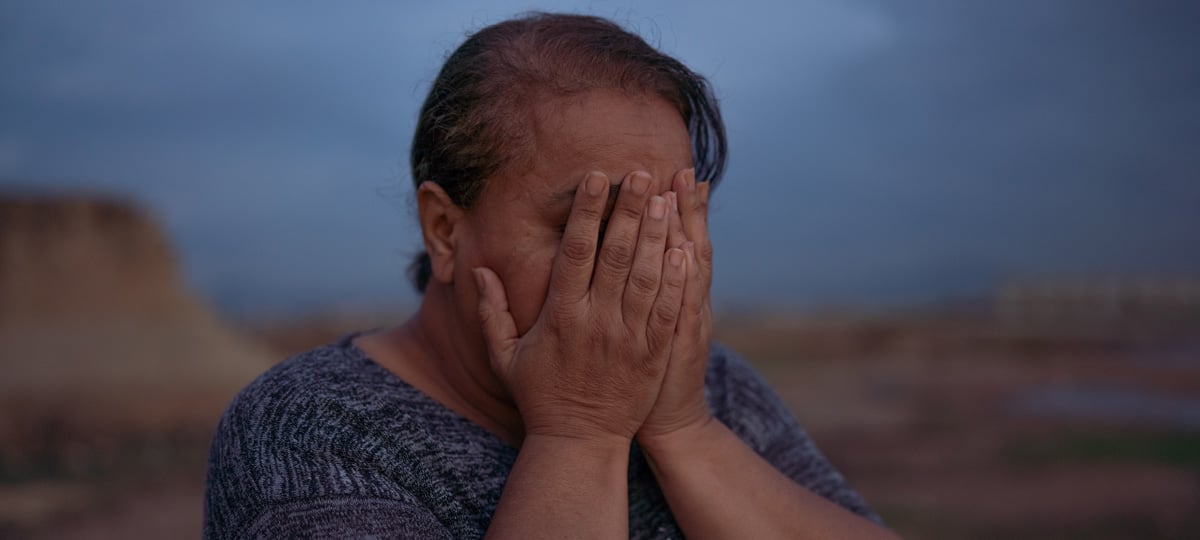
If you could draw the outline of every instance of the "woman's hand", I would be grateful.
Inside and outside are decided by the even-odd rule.
[[[633,438],[654,406],[672,349],[683,298],[688,266],[683,248],[666,246],[670,211],[665,197],[648,195],[652,178],[645,172],[633,172],[622,183],[598,256],[596,246],[610,187],[605,174],[590,172],[578,189],[551,276],[546,300],[539,318],[526,334],[519,336],[508,306],[505,290],[497,275],[486,267],[474,269],[480,296],[479,313],[493,369],[512,395],[524,423],[526,437],[545,436],[591,439]]]
[[[683,249],[688,254],[687,277],[680,316],[676,328],[667,369],[657,401],[637,435],[640,444],[651,450],[666,438],[702,427],[712,419],[703,393],[712,328],[712,313],[709,293],[712,273],[712,247],[708,234],[707,217],[708,183],[696,184],[693,169],[678,171],[672,181],[672,191],[666,195],[672,204],[667,246]]]
[[[703,394],[712,324],[709,290],[712,272],[712,250],[707,227],[708,183],[695,183],[692,169],[676,173],[667,199],[674,199],[678,210],[669,226],[668,243],[670,247],[683,246],[688,255],[688,277],[666,373],[657,400],[637,436],[676,521],[687,538],[897,538],[894,534],[803,487],[753,450],[730,429],[712,417]]]

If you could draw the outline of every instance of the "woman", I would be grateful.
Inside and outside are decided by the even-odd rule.
[[[768,388],[739,358],[709,343],[712,254],[706,224],[707,200],[724,167],[725,139],[719,112],[704,79],[605,19],[570,15],[535,14],[484,28],[449,56],[422,109],[410,156],[425,250],[412,269],[417,288],[424,294],[418,313],[401,327],[356,335],[287,360],[255,381],[236,398],[223,418],[210,455],[205,531],[207,537],[280,536],[569,537],[874,538],[891,535],[830,466]]]

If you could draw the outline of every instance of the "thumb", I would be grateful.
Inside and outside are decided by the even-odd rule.
[[[487,267],[477,267],[472,270],[479,293],[479,316],[493,371],[505,381],[514,355],[518,341],[517,328],[510,312],[504,287],[497,275]]]

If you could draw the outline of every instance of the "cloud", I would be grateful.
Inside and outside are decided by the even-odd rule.
[[[169,3],[121,0],[102,3],[9,3],[0,8],[0,118],[0,182],[77,186],[123,193],[161,212],[182,253],[192,281],[228,306],[318,304],[340,298],[377,296],[412,301],[399,273],[419,238],[405,207],[407,148],[422,95],[445,55],[470,31],[528,8],[591,12],[629,24],[712,79],[723,101],[733,149],[727,184],[718,191],[713,221],[720,259],[715,294],[731,301],[878,301],[984,290],[1006,276],[1052,272],[1200,272],[1200,256],[1190,247],[1200,205],[1200,71],[1195,66],[1198,8],[1186,3],[1135,5],[1114,0],[1050,2],[819,1],[733,4],[680,2],[427,3],[416,7],[392,2]]]

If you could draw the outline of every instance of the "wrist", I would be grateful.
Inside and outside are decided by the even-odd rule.
[[[710,414],[706,414],[696,418],[691,421],[671,430],[657,430],[637,433],[637,443],[650,458],[657,458],[696,451],[704,446],[706,442],[712,440],[716,430],[724,428],[723,424]]]
[[[631,443],[641,422],[636,419],[637,415],[623,410],[579,410],[583,407],[565,407],[560,404],[561,399],[546,399],[534,406],[524,407],[518,402],[517,407],[522,419],[524,436],[552,437],[556,439],[586,441],[593,443],[622,443],[626,445]]]
[[[569,477],[581,482],[585,478],[625,478],[630,452],[631,440],[617,437],[599,437],[583,438],[572,436],[541,434],[527,434],[522,442],[518,453],[524,458],[531,458],[542,463],[549,470],[555,470],[560,477]]]
[[[589,434],[534,431],[526,433],[521,443],[521,449],[531,446],[549,450],[563,450],[582,455],[605,456],[617,454],[624,455],[628,453],[632,439],[614,434],[599,433]]]

